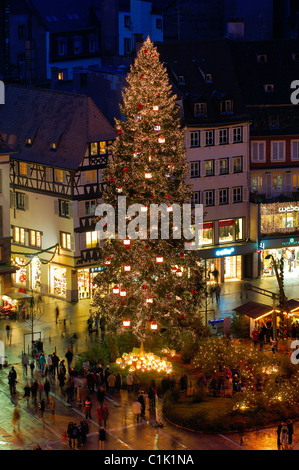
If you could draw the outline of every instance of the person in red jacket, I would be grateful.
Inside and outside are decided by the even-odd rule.
[[[258,341],[259,333],[257,329],[258,328],[255,328],[252,333],[252,337],[254,344],[254,346],[256,346]]]

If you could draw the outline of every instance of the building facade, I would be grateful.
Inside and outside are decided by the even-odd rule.
[[[90,98],[79,95],[59,93],[48,90],[23,88],[8,86],[6,96],[6,103],[0,111],[2,124],[0,133],[4,139],[13,143],[15,152],[10,159],[10,232],[12,239],[11,255],[14,265],[18,268],[13,277],[13,285],[18,288],[50,295],[70,301],[75,301],[91,293],[92,273],[91,268],[98,267],[101,262],[99,258],[98,242],[95,238],[95,208],[101,197],[103,185],[102,173],[109,157],[109,146],[114,138],[114,130]]]

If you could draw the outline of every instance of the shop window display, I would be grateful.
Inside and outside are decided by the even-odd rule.
[[[66,277],[66,268],[62,268],[57,266],[51,266],[50,269],[50,285],[51,293],[59,296],[66,297],[67,282]]]

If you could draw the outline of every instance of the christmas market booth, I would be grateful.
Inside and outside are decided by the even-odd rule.
[[[272,321],[274,311],[272,307],[261,303],[250,301],[232,310],[237,313],[246,317],[250,320],[250,337],[253,331],[257,326],[259,330],[263,325],[268,326]],[[282,313],[287,316],[291,319],[292,323],[296,323],[299,319],[299,301],[292,299],[287,302],[287,310]],[[275,312],[277,313],[277,323],[279,327],[280,320],[279,316],[280,310],[276,308]]]

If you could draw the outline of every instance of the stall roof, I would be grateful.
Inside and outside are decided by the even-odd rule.
[[[296,299],[292,299],[288,301],[287,300],[287,304],[289,308],[289,311],[295,310],[295,309],[299,308],[299,301],[295,300]]]
[[[11,299],[13,300],[17,300],[28,299],[32,297],[31,295],[25,293],[19,292],[10,292],[12,293],[3,294],[5,295]]]
[[[252,301],[250,301],[234,309],[233,310],[240,314],[245,315],[253,319],[256,319],[273,311],[273,307],[263,304]]]

